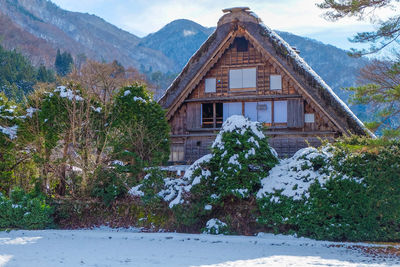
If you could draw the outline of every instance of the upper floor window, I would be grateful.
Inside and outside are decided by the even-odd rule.
[[[229,71],[229,86],[230,90],[237,91],[248,90],[252,90],[250,91],[256,90],[256,80],[257,73],[256,68],[248,68],[246,69],[233,69]]]
[[[282,90],[282,79],[281,75],[270,75],[270,90]]]
[[[216,91],[216,78],[208,78],[206,79],[205,80],[205,92],[208,93],[215,93]]]

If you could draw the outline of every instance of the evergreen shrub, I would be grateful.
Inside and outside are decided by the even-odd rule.
[[[303,158],[296,156],[281,164],[271,171],[271,175],[263,180],[264,188],[258,193],[258,202],[261,215],[258,222],[278,232],[284,231],[318,239],[344,241],[400,241],[400,141],[377,140],[357,137],[351,137],[338,142],[331,147],[328,154],[324,153],[323,149],[315,150],[310,153],[303,153]],[[281,188],[275,183],[276,179],[275,172],[280,168],[289,170],[288,175],[281,178],[289,184],[286,188]],[[296,173],[296,184],[290,184],[293,180],[289,168]],[[306,187],[301,194],[297,194],[300,187]],[[272,187],[270,183],[275,185],[274,190],[270,190]],[[297,166],[301,166],[297,170],[293,170]]]
[[[0,229],[10,228],[25,229],[41,229],[53,227],[53,221],[52,217],[53,209],[47,204],[44,196],[39,194],[32,193],[28,194],[18,187],[11,190],[10,199],[0,193]]]

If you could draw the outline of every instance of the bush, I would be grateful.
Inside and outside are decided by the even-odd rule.
[[[320,239],[330,240],[365,241],[396,241],[400,239],[400,141],[373,140],[365,138],[353,137],[338,142],[331,147],[329,152],[323,149],[318,150],[309,148],[299,152],[292,158],[283,161],[271,171],[271,175],[263,180],[263,188],[258,195],[258,202],[261,214],[258,219],[259,223],[278,231],[294,232],[300,235]],[[277,173],[288,170],[282,177],[282,183],[277,182]]]
[[[53,211],[51,207],[46,202],[44,197],[39,195],[27,194],[20,188],[14,188],[11,192],[9,199],[4,196],[0,193],[0,228],[9,228],[32,229],[42,229],[52,227],[53,223],[52,215]]]
[[[217,235],[220,234],[227,234],[229,233],[228,226],[227,224],[223,222],[218,219],[213,218],[208,221],[207,220],[206,226],[203,230],[202,232],[204,233]]]
[[[162,199],[158,194],[164,187],[164,182],[165,172],[164,172],[158,168],[151,168],[149,173],[145,176],[141,183],[142,184],[141,188],[140,188],[143,193],[142,200],[146,205],[155,204],[159,203]]]
[[[115,98],[115,102],[112,113],[115,114],[115,118],[111,125],[113,130],[111,144],[113,148],[113,157],[127,163],[125,171],[131,173],[133,177],[141,173],[144,167],[156,166],[167,162],[169,155],[169,150],[170,146],[169,137],[170,128],[166,119],[164,110],[157,102],[153,101],[151,94],[143,85],[139,84],[135,84],[131,86],[122,88]]]
[[[89,185],[90,195],[93,197],[100,198],[106,205],[110,205],[114,201],[119,198],[125,197],[128,191],[128,187],[125,183],[125,177],[119,173],[115,169],[109,168],[100,167],[95,171],[94,176],[91,180]]]
[[[278,161],[275,151],[269,146],[267,138],[262,132],[262,126],[256,122],[252,122],[242,116],[232,116],[225,122],[212,147],[212,153],[201,158],[191,165],[182,178],[172,178],[166,177],[166,173],[153,168],[147,176],[136,186],[130,190],[130,194],[140,198],[147,206],[151,203],[157,205],[167,202],[172,211],[178,230],[197,232],[201,230],[210,218],[217,217],[235,225],[232,229],[240,233],[242,228],[248,233],[248,228],[254,225],[251,221],[255,222],[255,195],[260,188],[261,180]]]
[[[161,193],[170,203],[179,224],[187,228],[200,229],[212,217],[222,218],[228,222],[235,222],[235,228],[240,231],[247,228],[253,218],[251,209],[254,198],[261,185],[260,181],[278,161],[275,151],[269,146],[267,137],[263,134],[261,125],[250,121],[242,116],[232,116],[225,121],[222,128],[212,146],[212,153],[198,160],[187,170],[183,179],[168,180],[168,188]],[[246,206],[246,210],[240,208]]]

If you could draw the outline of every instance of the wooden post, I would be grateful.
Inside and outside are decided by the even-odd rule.
[[[214,101],[213,106],[213,128],[216,128],[216,104]]]
[[[274,121],[274,101],[271,101],[271,126],[274,126],[275,122]]]

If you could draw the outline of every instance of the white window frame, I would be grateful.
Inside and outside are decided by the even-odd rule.
[[[229,89],[232,91],[255,91],[257,87],[257,68],[247,68],[243,69],[230,69],[229,72]]]
[[[287,111],[287,100],[283,100],[285,101],[274,101],[274,123],[287,123],[288,116]]]
[[[270,90],[282,90],[282,76],[280,75],[270,75]]]
[[[205,81],[205,93],[215,93],[216,91],[216,78],[206,78]]]

